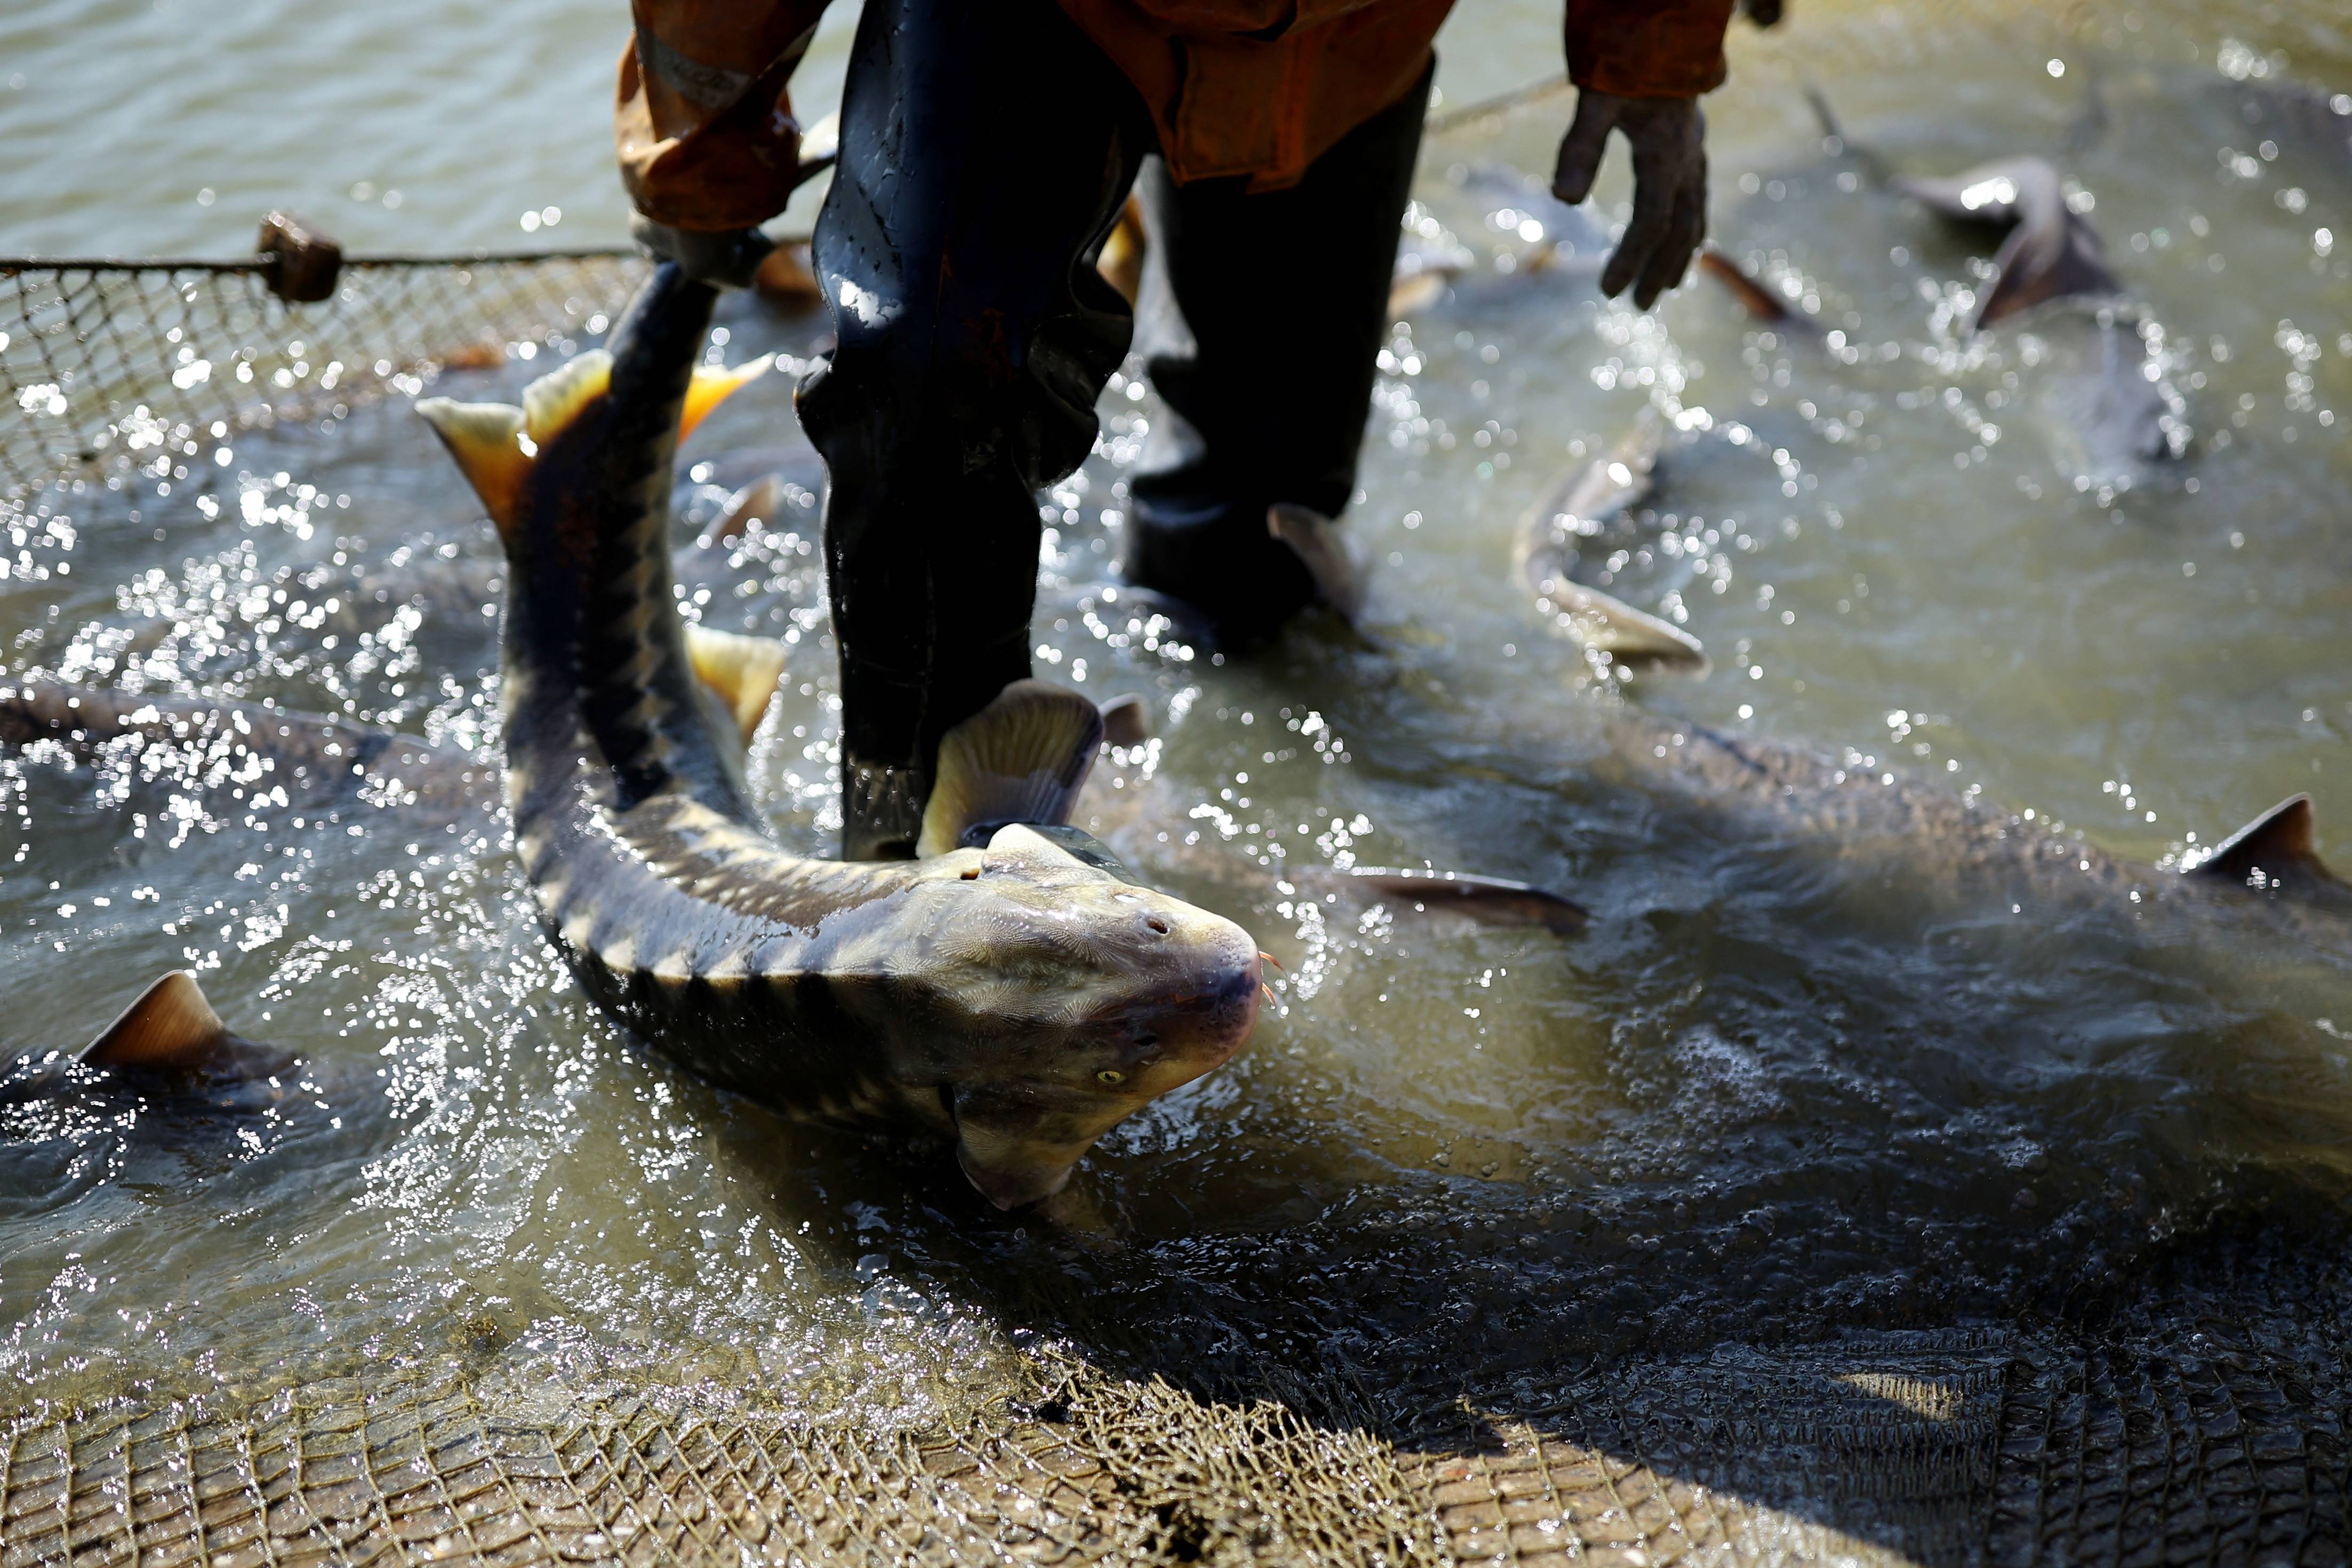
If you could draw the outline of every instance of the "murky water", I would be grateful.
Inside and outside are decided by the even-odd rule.
[[[1243,920],[1289,968],[1251,1053],[1115,1131],[1050,1215],[997,1216],[937,1153],[791,1126],[677,1073],[598,1019],[538,937],[496,805],[310,796],[215,759],[9,757],[0,776],[0,916],[11,1053],[75,1047],[163,967],[194,966],[232,1025],[304,1058],[260,1104],[198,1111],[98,1085],[0,1107],[0,1359],[16,1403],[410,1357],[566,1357],[763,1381],[806,1405],[911,1415],[987,1391],[1025,1333],[1197,1364],[1349,1365],[1436,1389],[1610,1352],[2057,1312],[2168,1251],[2268,1228],[2335,1245],[2352,1194],[2352,942],[2314,925],[2144,923],[2129,908],[2000,900],[1940,878],[1946,847],[1889,832],[1858,842],[1714,812],[1605,764],[1625,708],[1816,749],[1861,772],[1932,781],[2146,863],[2212,840],[2291,791],[2318,797],[2323,851],[2352,865],[2352,626],[2340,421],[2352,407],[2352,157],[2247,127],[2244,93],[2284,80],[2352,88],[2352,34],[2322,8],[2156,6],[1995,29],[1801,0],[1787,37],[1739,38],[1734,86],[1714,102],[1715,236],[1839,333],[1826,347],[1757,331],[1702,279],[1648,319],[1599,301],[1573,263],[1529,274],[1477,171],[1548,165],[1558,101],[1433,141],[1421,195],[1479,265],[1391,343],[1353,523],[1381,566],[1360,633],[1316,618],[1264,658],[1221,663],[1129,614],[1108,572],[1149,390],[1115,384],[1097,458],[1056,495],[1037,621],[1042,671],[1096,693],[1150,693],[1161,739],[1107,771],[1097,816],[1148,873]],[[354,243],[447,247],[520,240],[512,213],[562,206],[561,238],[618,229],[602,121],[614,17],[554,2],[483,20],[455,5],[392,27],[251,5],[196,53],[190,12],[41,6],[1,24],[0,138],[33,154],[0,200],[1,248],[230,249],[261,205],[304,205]],[[404,606],[398,590],[495,564],[471,497],[405,408],[245,437],[229,462],[173,492],[56,491],[12,518],[1,673],[284,702],[495,752],[494,621],[471,602]],[[1968,337],[1983,257],[1871,183],[1855,150],[1927,174],[2018,151],[2060,158],[2109,247],[2187,439],[2177,464],[2090,474],[2063,407],[2077,321],[2053,315]],[[695,614],[797,641],[796,663],[754,756],[783,837],[814,847],[831,833],[831,659],[814,549],[814,466],[775,378],[697,436],[679,531]],[[1602,681],[1535,619],[1508,570],[1517,519],[1649,407],[1679,427],[1646,509],[1591,542],[1591,580],[1702,637],[1717,667],[1705,682]],[[1424,864],[1538,879],[1593,909],[1575,941],[1301,898],[1300,867]],[[1549,50],[1545,6],[1465,6],[1446,40],[1454,101],[1508,85]],[[776,468],[795,481],[781,514],[732,546],[698,543],[728,489]],[[732,303],[727,354],[811,353],[819,329]],[[1825,153],[1797,86],[1822,85],[1853,146]],[[77,136],[107,149],[120,184],[64,173]],[[512,389],[538,365],[444,378],[461,397]],[[810,76],[821,109],[847,17],[835,17]],[[152,75],[157,100],[101,94],[109,80]]]

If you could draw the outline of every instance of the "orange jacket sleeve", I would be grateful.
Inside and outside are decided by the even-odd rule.
[[[793,188],[801,129],[793,116],[786,84],[808,46],[827,0],[741,0],[722,5],[707,0],[631,0],[635,31],[620,61],[614,126],[616,151],[625,185],[636,209],[656,221],[690,231],[745,228],[782,211]]]
[[[1627,97],[1689,97],[1705,93],[1723,84],[1727,72],[1722,46],[1735,0],[1567,0],[1564,33],[1570,79],[1580,88]]]

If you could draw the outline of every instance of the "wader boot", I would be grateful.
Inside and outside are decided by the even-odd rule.
[[[1289,189],[1252,195],[1241,177],[1175,184],[1155,158],[1139,183],[1148,243],[1136,343],[1162,405],[1133,477],[1122,563],[1128,580],[1193,605],[1228,649],[1265,642],[1315,592],[1299,557],[1267,532],[1267,507],[1280,500],[1339,518],[1350,501],[1387,315],[1400,229],[1425,117],[1430,81],[1428,74],[1403,99],[1349,133]]]
[[[1156,136],[1129,79],[1050,0],[868,0],[858,24],[841,108],[840,162],[815,229],[812,261],[837,329],[838,346],[799,390],[801,421],[829,467],[824,542],[843,690],[844,856],[875,859],[912,854],[940,737],[1028,673],[1041,523],[1037,492],[1076,469],[1094,447],[1098,395],[1134,337],[1133,313],[1092,265]],[[1240,178],[1147,189],[1151,371],[1173,410],[1138,482],[1127,563],[1137,583],[1192,602],[1236,641],[1266,635],[1308,595],[1303,568],[1265,530],[1267,503],[1288,500],[1336,515],[1348,503],[1384,320],[1388,282],[1426,96],[1426,82],[1335,146],[1295,190],[1249,197]]]

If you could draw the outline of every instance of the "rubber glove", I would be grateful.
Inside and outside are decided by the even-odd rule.
[[[1612,298],[1633,283],[1635,305],[1646,310],[1662,292],[1679,281],[1705,236],[1706,184],[1703,117],[1696,98],[1623,97],[1580,89],[1575,117],[1559,147],[1552,194],[1570,204],[1581,203],[1589,194],[1612,127],[1623,133],[1632,147],[1636,191],[1631,221],[1600,279],[1602,291]]]
[[[711,232],[679,229],[661,225],[639,214],[632,216],[631,231],[632,240],[656,257],[677,262],[688,278],[717,287],[749,289],[761,262],[775,246],[759,228]]]

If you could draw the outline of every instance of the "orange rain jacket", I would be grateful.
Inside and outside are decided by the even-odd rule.
[[[1254,190],[1284,188],[1347,132],[1400,98],[1420,77],[1453,0],[1058,0],[1063,8],[1131,79],[1152,114],[1170,174],[1179,181],[1247,175]],[[791,112],[787,80],[805,52],[827,0],[632,0],[636,34],[621,59],[614,132],[624,180],[637,208],[656,221],[692,230],[730,230],[762,222],[781,211],[792,189],[801,130]],[[1565,0],[1570,77],[1580,87],[1626,96],[1696,96],[1722,83],[1722,39],[1735,0]]]

